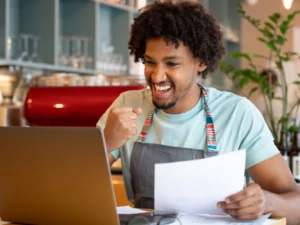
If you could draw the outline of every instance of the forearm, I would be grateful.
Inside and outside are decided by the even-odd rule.
[[[266,207],[266,213],[271,213],[272,217],[275,218],[280,218],[285,217],[287,220],[287,225],[300,225],[300,189],[297,193],[297,191],[291,191],[287,193],[280,194],[276,194],[269,192],[267,192]]]

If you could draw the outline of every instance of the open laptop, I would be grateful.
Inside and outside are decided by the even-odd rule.
[[[92,128],[78,128],[32,127],[28,128],[22,127],[0,127],[0,218],[4,221],[27,224],[48,225],[119,225],[116,205],[103,134],[100,129]]]

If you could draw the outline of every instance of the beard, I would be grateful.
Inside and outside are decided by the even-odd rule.
[[[173,96],[173,98],[167,102],[163,102],[155,101],[153,98],[152,101],[154,106],[158,109],[169,109],[175,106],[180,99],[187,93],[184,92],[187,92],[191,87],[193,83],[193,80],[191,79],[187,82],[186,87],[184,87],[180,92],[184,94],[180,96]],[[152,77],[150,77],[147,82],[152,91],[153,86],[154,84],[151,78]],[[172,81],[168,81],[168,83],[170,83],[172,87],[173,89],[175,85],[174,84]]]
[[[161,109],[169,109],[176,105],[177,101],[177,98],[176,100],[166,103],[158,104],[160,103],[158,103],[153,100],[153,103],[156,108]]]

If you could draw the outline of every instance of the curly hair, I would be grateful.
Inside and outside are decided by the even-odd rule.
[[[215,71],[225,53],[225,49],[223,45],[223,34],[218,23],[211,14],[207,13],[202,5],[198,3],[186,1],[184,2],[174,3],[170,0],[162,2],[156,1],[139,10],[139,15],[134,20],[134,22],[131,27],[131,32],[129,40],[129,45],[130,55],[134,55],[134,61],[136,62],[140,61],[144,63],[145,61],[144,56],[146,48],[146,43],[148,39],[163,37],[167,43],[171,42],[174,43],[177,49],[179,46],[179,40],[192,51],[193,57],[201,59],[207,68],[201,73],[204,79],[207,75],[207,74]]]

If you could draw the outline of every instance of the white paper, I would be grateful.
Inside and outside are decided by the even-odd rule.
[[[120,206],[122,207],[117,207],[117,214],[133,214],[144,213],[148,211],[141,210],[136,208],[133,208],[129,206]]]
[[[264,225],[270,225],[274,224],[278,222],[278,220],[270,219],[266,220],[263,224]]]
[[[245,159],[246,155],[245,150],[240,150],[208,158],[196,160],[170,163],[155,164],[155,189],[154,193],[155,197],[155,211],[176,212],[183,212],[189,214],[223,214],[223,211],[216,206],[217,202],[226,200],[225,198],[242,190],[244,183]]]
[[[195,216],[187,215],[179,215],[178,217],[180,221],[180,222],[178,220],[172,223],[172,225],[179,225],[180,223],[185,225],[205,225],[209,224],[222,225],[269,225],[273,224],[278,221],[274,220],[268,220],[268,217],[271,215],[269,214],[265,215],[264,215],[258,219],[254,220],[247,220],[241,221],[243,220],[237,220],[231,217],[226,215],[222,216],[204,215],[193,215]]]

